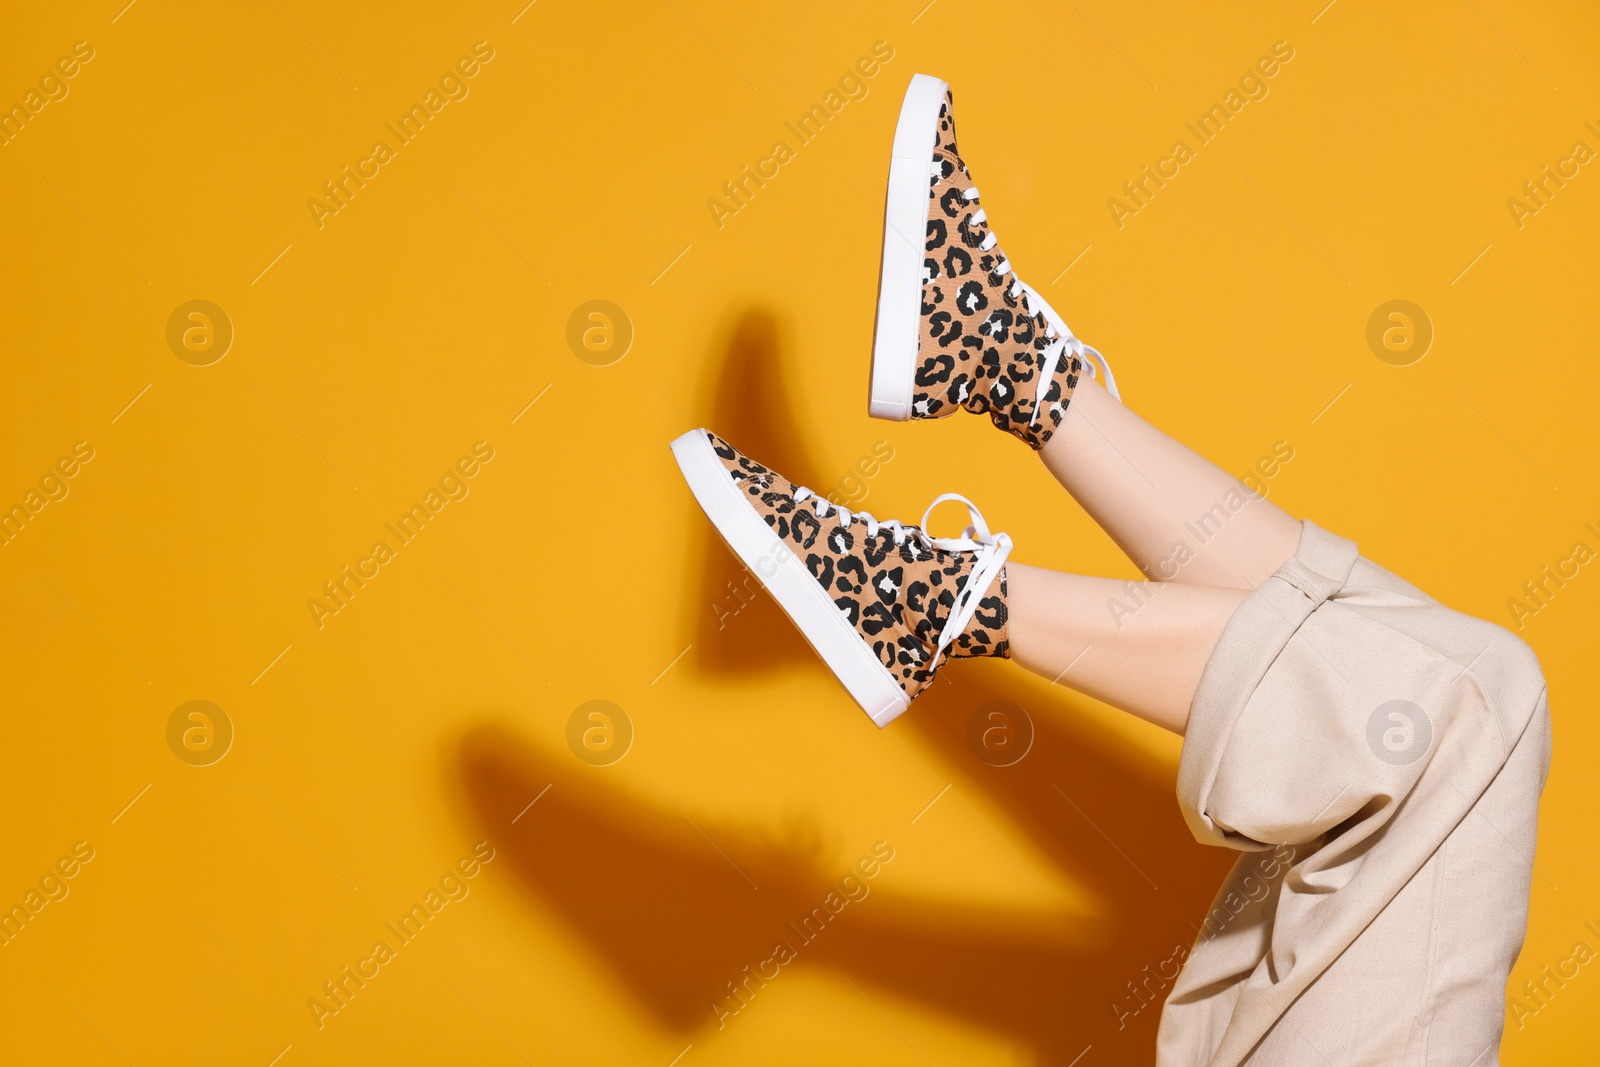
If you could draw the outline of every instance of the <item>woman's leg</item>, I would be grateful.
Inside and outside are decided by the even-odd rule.
[[[1201,673],[1228,619],[1249,593],[1244,589],[1128,581],[1055,572],[1018,563],[1007,563],[1010,657],[1023,667],[1182,735]]]
[[[1236,479],[1160,431],[1110,396],[1098,382],[1083,374],[1061,424],[1039,453],[1049,470],[1151,580],[1251,590],[1296,552],[1301,524],[1272,503],[1251,493]]]

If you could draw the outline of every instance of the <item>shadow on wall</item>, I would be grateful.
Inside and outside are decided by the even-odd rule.
[[[767,675],[796,666],[826,671],[804,639],[753,576],[727,548],[709,523],[703,523],[704,542],[699,569],[685,568],[688,584],[683,598],[688,632],[696,652],[684,666],[712,675]],[[708,401],[699,408],[711,412],[709,428],[757,461],[801,484],[822,484],[815,480],[819,465],[810,457],[794,413],[780,355],[780,332],[773,315],[753,308],[738,318],[727,344]]]
[[[808,942],[797,928],[840,883],[813,843],[764,837],[700,811],[683,812],[665,795],[638,799],[605,783],[605,771],[541,749],[492,720],[452,741],[448,751],[470,810],[536,908],[552,911],[599,956],[659,1023],[699,1043],[719,1028],[746,1025],[729,982],[757,1014],[767,987],[749,976],[785,941],[796,955],[768,984],[781,986],[790,967],[825,968],[852,982],[864,997],[915,1001],[944,1016],[1027,1047],[1040,1063],[1069,1063],[1092,1043],[1095,1064],[1149,1064],[1164,985],[1153,976],[1177,945],[1189,942],[1233,856],[1195,844],[1176,810],[1170,773],[1131,747],[1096,730],[1070,706],[1077,698],[1007,664],[971,663],[944,674],[890,730],[911,730],[944,763],[956,790],[986,792],[1061,874],[1090,893],[1098,912],[1091,918],[925,902],[892,892],[893,865]],[[752,313],[735,329],[712,418],[736,444],[796,478],[811,474],[780,388],[773,321]],[[699,670],[714,674],[728,656],[742,672],[811,653],[764,593],[725,637],[755,642],[736,655],[713,646],[720,634],[694,621]],[[1037,730],[1032,751],[1012,767],[989,767],[969,751],[966,734],[971,711],[990,700],[1008,700],[1026,708]],[[707,526],[702,582],[719,581],[739,567]],[[703,602],[712,594],[701,585],[689,588],[689,600]],[[841,689],[838,714],[859,715]],[[511,822],[549,784],[537,807]]]

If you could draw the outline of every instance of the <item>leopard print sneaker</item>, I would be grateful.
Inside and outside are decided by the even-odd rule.
[[[869,407],[872,417],[894,420],[945,417],[961,409],[989,416],[995,424],[1039,450],[1059,425],[1086,364],[1092,374],[1102,371],[1107,388],[1117,396],[1110,370],[1099,352],[1080,341],[1038,293],[1019,279],[997,243],[968,170],[957,151],[950,90],[944,81],[917,73],[907,90],[896,129],[888,186]]]
[[[950,498],[966,502],[972,523],[960,538],[933,538],[925,532],[927,513],[921,526],[905,526],[841,508],[745,456],[703,428],[682,435],[671,446],[695,498],[731,549],[764,585],[875,724],[882,727],[906,710],[948,657],[1005,657],[1008,653],[1005,561],[1012,545],[1006,533],[991,534],[971,502],[950,493],[935,500],[929,509]]]

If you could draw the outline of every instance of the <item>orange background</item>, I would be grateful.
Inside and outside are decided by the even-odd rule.
[[[1523,583],[1598,536],[1590,327],[1600,183],[1588,164],[1521,226],[1506,202],[1600,126],[1600,15],[1586,5],[1476,0],[1385,8],[1344,0],[1245,10],[1024,3],[733,5],[694,0],[316,6],[296,0],[217,5],[108,1],[13,10],[0,37],[0,103],[21,103],[78,40],[94,52],[0,151],[5,342],[0,504],[19,504],[80,440],[94,452],[0,551],[8,614],[0,904],[20,903],[80,840],[94,853],[0,952],[8,1059],[92,1064],[581,1063],[1150,1063],[1157,1009],[1116,1021],[1127,984],[1188,940],[1230,858],[1189,839],[1171,796],[1179,741],[1002,663],[963,663],[889,730],[873,730],[763,596],[730,615],[738,570],[681,485],[666,444],[704,424],[792,477],[909,521],[939,491],[966,492],[1030,563],[1129,577],[1136,573],[1025,451],[975,420],[912,427],[868,421],[864,404],[887,156],[900,93],[917,70],[953,83],[964,150],[1017,269],[1113,361],[1129,404],[1239,474],[1284,440],[1295,449],[1269,491],[1452,606],[1507,624]],[[1585,565],[1521,630],[1546,667],[1557,736],[1518,988],[1600,927],[1593,652],[1600,581]],[[721,1029],[709,1004],[881,840],[895,851],[858,900]],[[1295,57],[1121,229],[1107,205],[1280,40]],[[1506,1064],[1581,1063],[1599,1036],[1600,978],[1584,969],[1505,1040]],[[307,606],[481,440],[494,457],[321,628]],[[322,226],[308,205],[481,40],[493,57]],[[441,908],[335,1015],[307,1006],[433,889]],[[973,710],[997,698],[1025,708],[1038,734],[1022,762],[994,769],[967,747]],[[1368,316],[1395,298],[1424,308],[1436,335],[1421,361],[1394,367],[1367,347]],[[168,317],[197,298],[220,306],[235,332],[224,358],[196,367],[168,347]],[[573,710],[597,698],[620,706],[634,735],[623,759],[595,767],[567,743]],[[222,760],[195,767],[168,745],[168,719],[191,699],[221,707],[234,735]],[[597,298],[621,307],[634,336],[619,361],[598,367],[568,347],[568,317]],[[808,144],[785,131],[882,40],[893,54]],[[794,156],[721,227],[707,202],[782,139]],[[439,886],[485,840],[494,859]],[[861,459],[889,450],[870,478],[845,486]]]

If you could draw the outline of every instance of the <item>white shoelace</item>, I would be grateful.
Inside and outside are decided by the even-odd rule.
[[[882,528],[890,530],[895,546],[902,546],[912,537],[925,548],[975,553],[976,557],[972,572],[955,602],[939,638],[929,670],[938,667],[948,649],[964,631],[977,611],[983,596],[998,576],[1012,548],[1011,538],[1005,533],[992,534],[978,509],[966,497],[952,493],[942,494],[928,505],[919,526],[908,529],[897,520],[880,521],[867,512],[853,512],[822,497],[801,485],[792,494],[796,505],[812,499],[814,512],[821,518],[837,512],[841,526],[847,529],[856,519],[865,522],[869,536],[876,536]],[[970,522],[959,538],[933,538],[925,532],[931,512],[940,504],[953,499],[966,505]]]
[[[1030,306],[1045,316],[1050,344],[1043,352],[1043,366],[1038,378],[1033,415],[1029,424],[1036,422],[1054,376],[1059,355],[1063,348],[1069,349],[1082,360],[1096,377],[1101,377],[1108,392],[1120,402],[1120,395],[1107,360],[1099,351],[1078,339],[1064,321],[1040,294],[1016,275],[1009,260],[999,248],[997,236],[991,228],[979,247],[984,252],[992,251],[999,259],[994,272],[1003,278],[1009,274],[1012,280],[1008,293],[1014,299],[1026,294]],[[984,224],[987,220],[986,210],[980,207],[969,220],[974,224]],[[978,201],[979,193],[977,187],[971,187],[960,194],[967,201]]]

